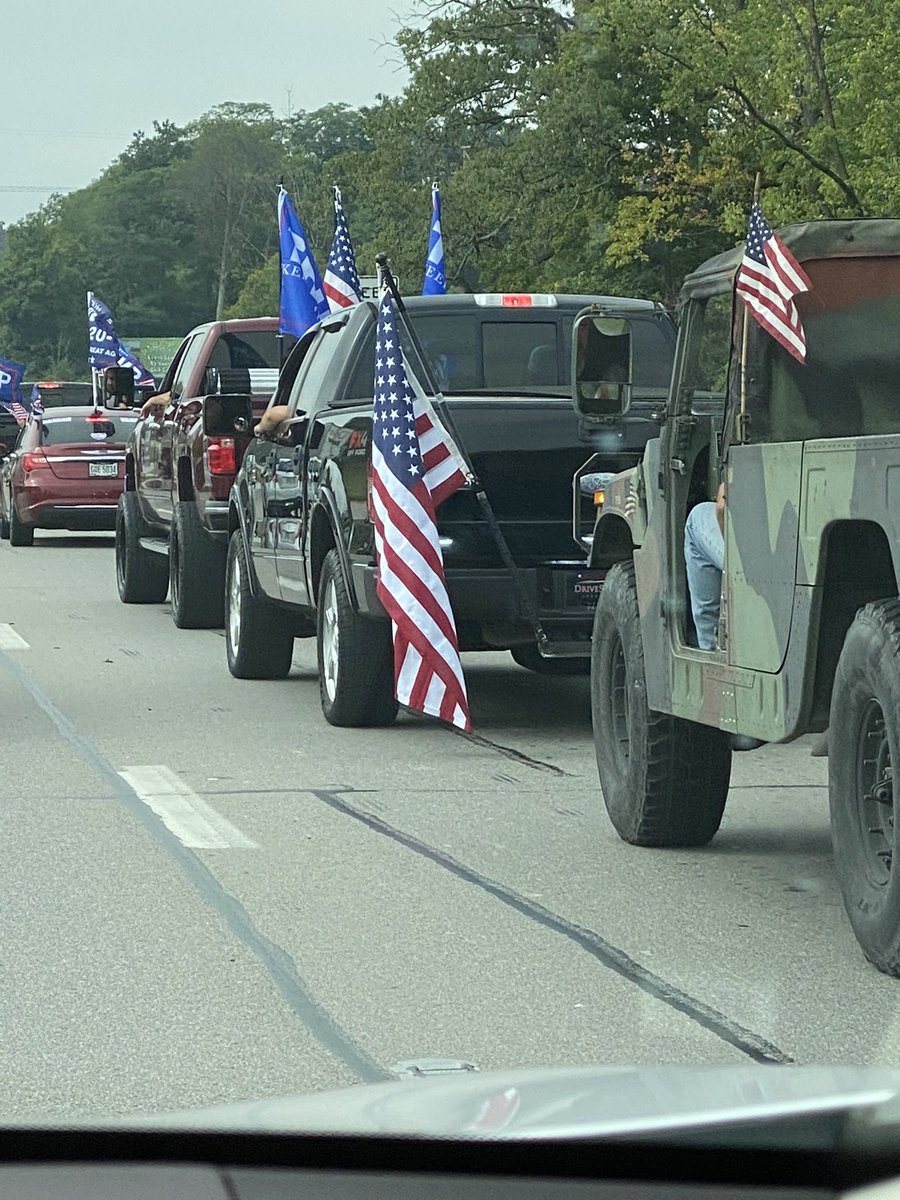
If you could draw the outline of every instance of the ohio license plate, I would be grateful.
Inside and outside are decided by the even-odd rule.
[[[118,462],[91,462],[89,465],[89,475],[92,477],[116,477],[118,473]]]

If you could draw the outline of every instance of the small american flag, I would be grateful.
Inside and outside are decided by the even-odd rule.
[[[362,291],[358,275],[353,248],[345,215],[342,207],[340,190],[335,188],[334,204],[335,208],[335,232],[323,283],[324,290],[332,312],[348,307],[361,301]]]
[[[377,594],[392,620],[395,673],[395,694],[399,703],[468,731],[471,727],[466,689],[459,654],[455,624],[447,593],[434,507],[469,480],[461,455],[407,375],[397,329],[397,315],[393,300],[387,295],[380,301],[376,347],[372,451],[372,508],[378,564]]]
[[[751,212],[748,234],[743,257],[736,281],[736,291],[759,322],[785,349],[801,362],[806,362],[806,336],[794,300],[794,296],[811,290],[811,282],[784,242],[774,232],[763,215],[758,203],[754,203]]]
[[[28,412],[20,402],[13,400],[9,406],[9,410],[15,417],[19,421],[26,421],[28,417]]]

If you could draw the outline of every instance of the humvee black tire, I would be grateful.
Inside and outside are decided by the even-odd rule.
[[[123,603],[139,604],[160,603],[165,600],[168,590],[168,566],[165,556],[141,547],[139,540],[144,529],[144,524],[139,508],[137,494],[132,491],[125,491],[120,495],[116,514],[115,537],[116,578],[119,597]]]
[[[631,844],[652,847],[690,847],[708,844],[719,828],[728,792],[731,764],[730,735],[720,730],[650,710],[647,705],[643,649],[633,563],[614,565],[606,576],[595,614],[592,644],[591,689],[594,738],[601,787],[608,814],[620,837]]]
[[[511,648],[510,653],[517,664],[538,674],[564,676],[587,675],[590,671],[590,657],[545,658],[541,656],[536,646],[529,645]]]
[[[286,677],[290,671],[294,644],[293,632],[287,617],[263,594],[254,595],[251,588],[248,563],[240,530],[234,530],[229,543],[226,566],[225,593],[225,615],[226,653],[229,670],[234,677],[244,679],[276,679]]]
[[[330,724],[343,727],[389,726],[395,719],[399,708],[394,693],[394,675],[391,627],[388,621],[364,617],[354,609],[345,581],[338,552],[332,549],[325,555],[319,585],[317,648],[321,705],[324,716]]]
[[[10,530],[9,539],[12,546],[21,547],[32,546],[34,541],[35,525],[21,522],[14,504],[11,508],[10,519]]]
[[[194,501],[180,501],[175,504],[169,540],[169,579],[173,618],[177,627],[186,629],[221,628],[224,623],[225,599],[225,571],[227,548],[213,537],[202,524]]]
[[[892,863],[899,824],[895,819],[897,796],[892,781],[892,763],[900,763],[900,600],[891,599],[865,605],[857,614],[845,638],[837,668],[832,693],[828,739],[829,792],[832,838],[836,870],[850,924],[866,957],[882,972],[900,977],[900,854],[896,868]]]

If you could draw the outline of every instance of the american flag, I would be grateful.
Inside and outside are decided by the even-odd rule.
[[[353,248],[345,215],[342,207],[340,190],[335,187],[335,231],[330,254],[323,282],[323,286],[332,312],[348,307],[361,301],[362,292],[355,261]]]
[[[455,624],[447,592],[434,508],[469,479],[461,455],[428,406],[420,388],[412,386],[406,371],[397,328],[397,313],[393,300],[387,295],[380,301],[376,344],[372,452],[372,508],[378,564],[377,594],[392,620],[396,697],[401,704],[469,731],[471,727],[466,689],[459,654]]]
[[[14,400],[9,403],[9,410],[15,417],[19,421],[26,421],[28,417],[28,412],[20,402]]]
[[[806,336],[794,300],[794,296],[811,290],[811,282],[784,242],[774,232],[763,215],[758,203],[754,203],[751,212],[748,234],[743,257],[736,281],[736,291],[759,322],[785,349],[801,362],[806,362]]]

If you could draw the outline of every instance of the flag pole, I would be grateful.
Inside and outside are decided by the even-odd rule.
[[[743,316],[740,367],[740,407],[738,421],[738,444],[744,444],[746,440],[747,413],[746,409],[747,399],[747,367],[748,353],[749,311],[747,305],[742,303]],[[761,186],[761,174],[758,170],[755,176],[752,201],[752,206],[758,204]]]
[[[281,321],[283,280],[280,217],[280,205],[277,200],[276,215],[276,222],[278,226],[278,261],[279,283],[279,328],[275,338],[278,344],[279,376],[284,364],[284,335],[280,329]],[[284,176],[282,175],[279,180],[277,194],[279,198],[284,186]]]
[[[90,364],[91,373],[92,393],[93,406],[95,410],[98,408],[98,387],[97,372],[92,362]],[[86,300],[89,325],[89,354],[90,352],[90,331],[91,309],[90,301],[92,293],[89,289],[86,294]]]

